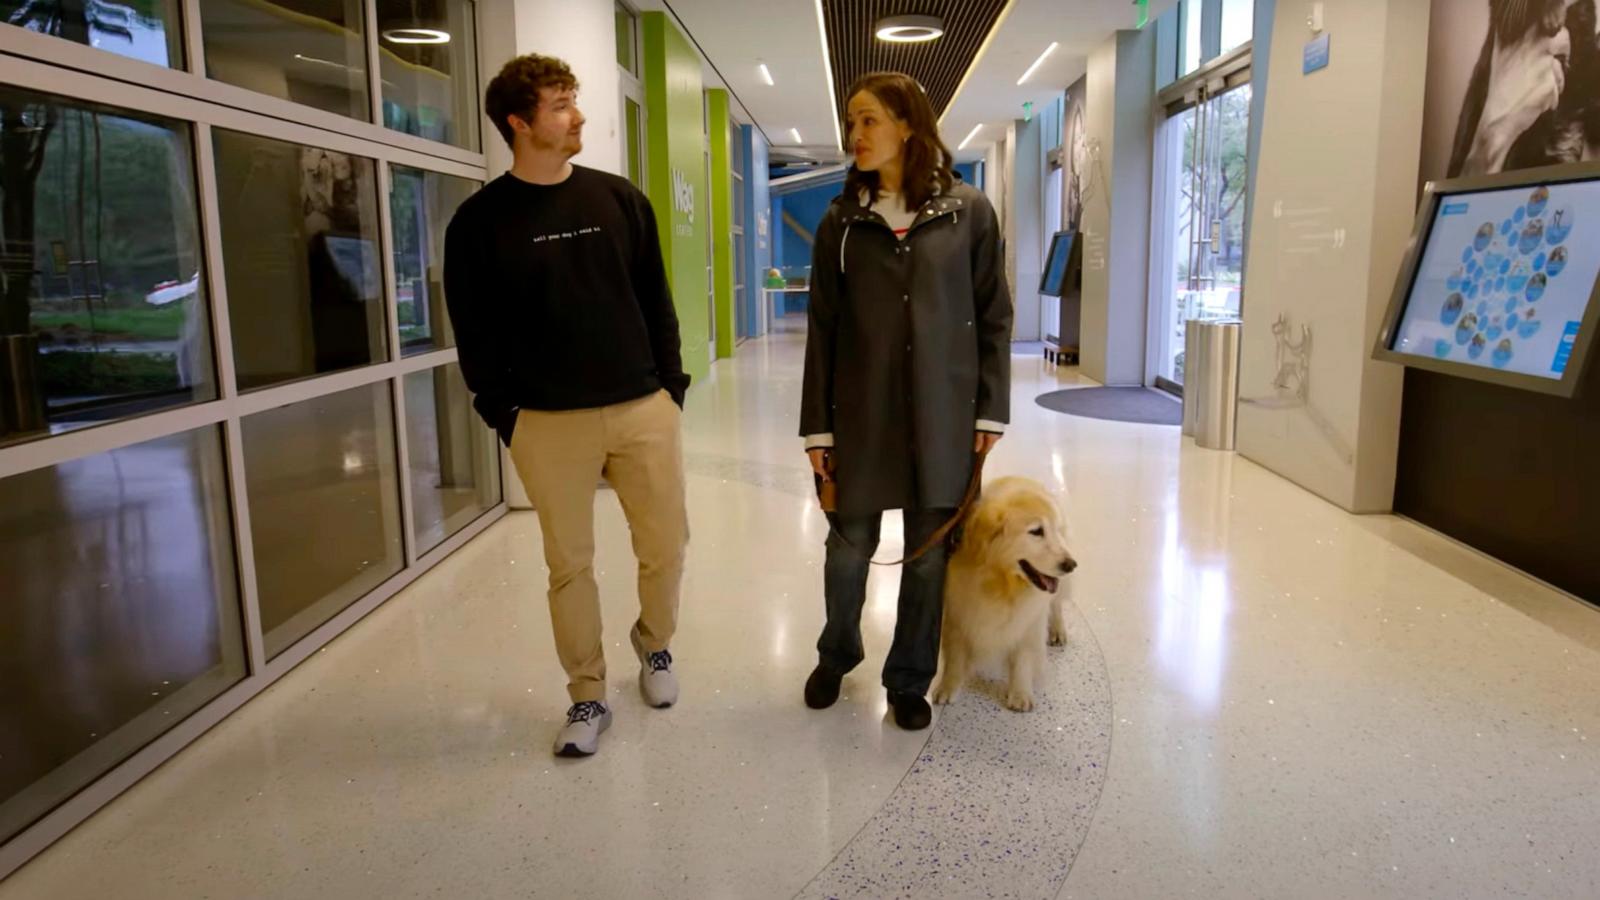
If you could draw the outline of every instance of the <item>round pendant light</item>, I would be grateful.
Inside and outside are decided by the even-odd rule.
[[[445,44],[450,42],[451,38],[447,32],[439,30],[426,28],[398,28],[384,31],[381,35],[384,39],[397,44]]]
[[[887,42],[906,43],[925,42],[939,39],[944,33],[944,23],[939,17],[920,15],[907,15],[884,18],[877,23],[876,38]]]

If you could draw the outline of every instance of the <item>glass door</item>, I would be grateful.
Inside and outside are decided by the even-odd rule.
[[[1152,319],[1156,385],[1180,394],[1185,380],[1184,338],[1190,321],[1236,318],[1241,314],[1245,215],[1247,207],[1247,159],[1251,90],[1246,67],[1241,74],[1204,80],[1175,105],[1159,132],[1157,197],[1161,199],[1158,221],[1163,225],[1164,245],[1156,247],[1157,275]]]

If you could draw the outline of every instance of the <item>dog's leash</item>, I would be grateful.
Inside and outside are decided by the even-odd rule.
[[[963,520],[980,494],[984,464],[989,451],[985,449],[978,452],[975,459],[972,474],[963,499],[951,518],[941,525],[928,540],[913,553],[895,562],[884,562],[868,559],[871,565],[886,567],[900,566],[918,560],[944,541]],[[830,532],[843,544],[853,550],[857,549],[830,521]],[[824,510],[828,512],[834,512],[833,508]],[[832,505],[825,501],[824,507]]]

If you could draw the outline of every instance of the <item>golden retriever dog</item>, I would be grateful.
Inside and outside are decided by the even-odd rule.
[[[960,543],[950,559],[945,592],[942,635],[942,674],[933,693],[934,703],[948,704],[975,668],[1003,661],[1009,670],[1004,705],[1020,713],[1032,710],[1034,684],[1044,659],[1046,643],[1062,645],[1066,639],[1061,597],[1062,579],[1078,566],[1067,546],[1066,524],[1058,504],[1044,486],[1030,479],[1007,477],[986,485],[980,498],[968,514]]]

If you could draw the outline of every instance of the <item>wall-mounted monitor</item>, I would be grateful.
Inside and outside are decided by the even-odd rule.
[[[1600,316],[1600,164],[1538,169],[1429,184],[1375,351],[1376,358],[1451,375],[1567,397],[1576,391]]]
[[[1062,231],[1056,233],[1052,240],[1040,286],[1039,293],[1046,296],[1058,297],[1062,296],[1067,287],[1067,279],[1069,272],[1069,265],[1076,236],[1075,231]]]

